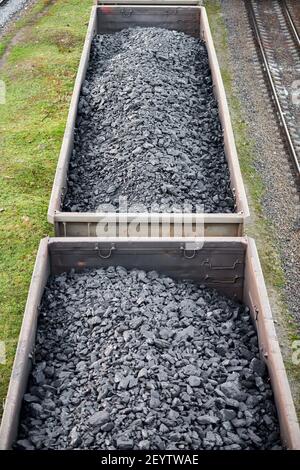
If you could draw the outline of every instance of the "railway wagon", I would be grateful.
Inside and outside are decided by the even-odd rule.
[[[209,26],[205,8],[198,5],[197,0],[179,1],[151,2],[145,1],[121,2],[99,2],[93,7],[71,102],[48,211],[48,219],[55,227],[55,236],[151,236],[150,229],[160,236],[242,236],[245,222],[250,215],[238,160],[230,117],[223,84]],[[218,103],[219,117],[223,132],[225,154],[230,174],[230,187],[235,200],[235,208],[233,213],[194,213],[178,212],[174,213],[134,212],[87,212],[65,211],[62,206],[68,187],[68,173],[70,160],[74,147],[74,130],[76,126],[78,107],[82,87],[89,64],[92,41],[96,34],[111,34],[127,28],[136,26],[148,27],[153,26],[186,33],[191,36],[202,38],[206,44],[213,85],[213,92]]]
[[[180,279],[189,279],[215,289],[231,298],[242,301],[249,307],[252,321],[257,332],[260,356],[267,366],[272,386],[279,420],[282,443],[287,449],[300,449],[300,432],[294,405],[278,341],[254,239],[222,237],[196,239],[147,239],[141,238],[131,239],[117,238],[113,239],[88,237],[84,238],[69,237],[71,238],[46,238],[41,241],[36,260],[8,392],[0,432],[0,449],[10,449],[17,435],[22,402],[32,364],[40,305],[49,276],[72,271],[81,271],[87,268],[94,268],[114,266],[122,266],[128,269],[142,269],[146,271],[156,270],[160,273]]]

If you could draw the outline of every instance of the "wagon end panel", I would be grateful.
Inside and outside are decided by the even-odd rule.
[[[177,237],[239,237],[243,235],[243,217],[239,214],[169,214],[165,213],[161,214],[148,213],[124,214],[109,213],[105,214],[97,213],[64,213],[56,212],[54,219],[56,236],[61,237],[159,237],[169,237],[173,239]]]
[[[178,5],[177,7],[164,5],[162,1],[160,5],[130,5],[117,6],[103,5],[98,7],[97,24],[97,30],[98,34],[110,34],[132,27],[158,27],[182,32],[198,38],[200,34],[200,11],[199,7]]]
[[[108,240],[103,238],[90,238],[82,239],[75,238],[66,240],[62,239],[52,239],[49,244],[49,248],[51,260],[51,271],[55,274],[72,269],[80,271],[85,269],[120,265],[130,269],[136,268],[148,271],[155,270],[169,276],[180,279],[190,279],[207,286],[216,289],[230,297],[241,300],[242,296],[244,277],[244,265],[246,245],[240,239],[236,240],[224,238],[223,240],[212,238],[208,240],[198,239],[168,241],[160,239],[127,239],[117,238]]]

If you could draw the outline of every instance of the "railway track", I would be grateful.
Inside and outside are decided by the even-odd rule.
[[[299,95],[300,83],[300,48],[299,33],[296,23],[293,18],[293,12],[286,1],[272,0],[263,1],[251,0],[246,4],[255,40],[261,59],[266,78],[271,95],[289,152],[294,169],[298,184],[300,180],[300,101]]]
[[[297,25],[293,17],[293,13],[290,7],[286,1],[287,0],[282,0],[282,4],[283,6],[284,12],[286,19],[291,31],[292,31],[294,38],[295,41],[298,47],[300,48],[300,39],[298,30]]]

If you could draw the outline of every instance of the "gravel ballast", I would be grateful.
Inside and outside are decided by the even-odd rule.
[[[27,6],[32,3],[32,0],[7,0],[0,3],[0,35],[1,35],[5,28],[14,19],[24,10],[26,10]]]
[[[280,448],[279,428],[272,393],[264,363],[259,358],[257,338],[247,307],[227,299],[214,291],[187,281],[177,281],[154,272],[135,270],[128,271],[122,267],[109,267],[85,272],[62,274],[51,279],[46,287],[40,312],[35,352],[35,361],[24,400],[18,437],[15,447],[21,449],[167,449],[261,449]]]
[[[89,66],[79,102],[74,148],[69,167],[68,180],[68,190],[63,203],[63,211],[80,212],[106,210],[102,205],[109,204],[111,210],[125,212],[119,203],[120,197],[127,198],[129,212],[183,212],[184,205],[189,205],[189,212],[224,213],[234,212],[234,199],[230,186],[230,174],[224,151],[224,143],[217,102],[213,94],[213,88],[206,47],[204,42],[183,33],[156,28],[133,28],[110,35],[97,36],[93,39]]]

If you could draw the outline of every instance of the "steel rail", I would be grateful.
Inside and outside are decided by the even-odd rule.
[[[246,2],[252,23],[256,41],[258,45],[265,71],[272,94],[272,98],[276,107],[279,119],[284,130],[285,136],[290,152],[292,159],[293,164],[295,168],[297,174],[297,178],[300,179],[300,166],[297,155],[289,130],[281,105],[273,79],[271,71],[265,51],[262,39],[256,17],[252,2],[252,0]]]
[[[300,48],[300,39],[298,31],[293,19],[289,8],[287,2],[286,4],[286,0],[282,0],[281,2],[283,10],[289,26],[292,31],[295,41],[298,47]]]

